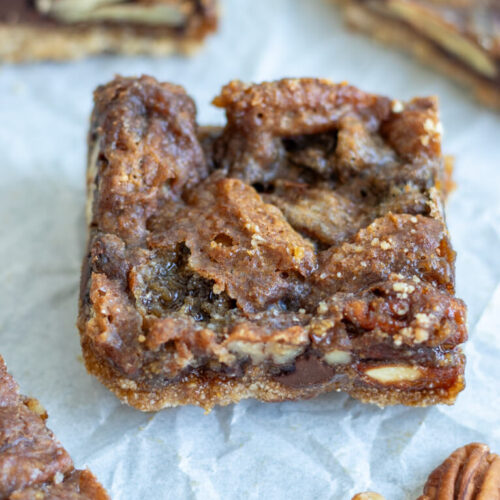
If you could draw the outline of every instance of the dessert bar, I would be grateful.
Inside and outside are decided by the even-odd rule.
[[[54,499],[91,500],[109,500],[109,496],[89,470],[75,470],[73,463],[68,454],[45,425],[47,413],[36,399],[28,398],[20,395],[15,381],[7,372],[4,361],[0,355],[0,498],[12,500]]]
[[[213,103],[226,111],[227,123],[223,128],[199,128],[194,103],[182,87],[147,77],[118,78],[96,90],[89,140],[89,158],[87,175],[89,240],[82,270],[79,325],[86,367],[123,401],[144,411],[191,403],[207,408],[248,398],[275,401],[309,398],[330,390],[344,391],[363,401],[380,405],[453,403],[463,386],[464,357],[459,346],[466,340],[465,305],[454,296],[454,259],[443,214],[443,200],[450,183],[441,152],[441,130],[435,98],[416,98],[407,103],[367,93],[350,86],[317,79],[291,79],[252,85],[234,81],[225,86]]]
[[[15,62],[39,60],[59,60],[72,59],[106,52],[130,54],[166,55],[172,53],[189,53],[199,46],[206,36],[216,29],[217,20],[215,0],[5,0],[1,0],[0,5],[0,60]]]
[[[342,0],[348,22],[351,26],[367,33],[382,41],[410,51],[423,61],[430,64],[471,89],[479,100],[486,105],[500,110],[500,2],[494,0]]]

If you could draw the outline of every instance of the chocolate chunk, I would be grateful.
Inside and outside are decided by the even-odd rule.
[[[277,376],[275,379],[282,384],[289,387],[312,387],[319,384],[324,384],[329,382],[335,377],[336,371],[335,367],[328,365],[315,355],[311,354],[307,354],[296,359],[294,368],[285,374]]]

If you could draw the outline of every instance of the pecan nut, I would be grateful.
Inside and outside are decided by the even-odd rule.
[[[352,500],[385,500],[384,497],[377,493],[368,491],[368,492],[359,493],[352,498]]]
[[[500,500],[500,456],[491,452],[486,444],[471,443],[455,451],[439,466],[431,473],[424,487],[424,494],[417,500]]]
[[[39,11],[47,15],[52,16],[60,21],[69,23],[76,22],[129,22],[150,25],[166,24],[174,26],[183,26],[191,10],[190,4],[185,2],[158,2],[152,1],[148,2],[142,1],[131,2],[120,0],[36,0],[36,4]]]

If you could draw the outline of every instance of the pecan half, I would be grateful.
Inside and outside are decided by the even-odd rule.
[[[424,487],[424,494],[417,500],[500,500],[500,456],[490,452],[487,445],[478,443],[471,443],[455,451],[439,466],[431,473]]]

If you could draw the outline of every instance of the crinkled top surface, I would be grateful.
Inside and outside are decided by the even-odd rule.
[[[131,375],[149,358],[156,371],[174,351],[188,364],[201,353],[230,362],[228,347],[233,339],[263,339],[280,333],[281,342],[313,342],[319,316],[329,324],[328,343],[345,342],[349,323],[362,332],[384,332],[381,325],[394,324],[394,335],[406,327],[406,343],[417,342],[411,333],[419,307],[431,316],[420,341],[434,346],[448,336],[458,343],[465,335],[463,304],[451,296],[454,289],[454,254],[449,244],[441,206],[446,183],[440,144],[441,133],[435,98],[418,98],[406,103],[363,92],[351,86],[317,79],[289,79],[250,86],[236,80],[224,87],[214,103],[227,111],[227,125],[220,131],[199,132],[193,102],[181,88],[146,77],[134,79],[119,78],[97,90],[91,137],[89,188],[91,203],[91,238],[88,286],[82,299],[94,312],[84,318],[86,336],[110,353],[116,365]],[[381,296],[387,305],[377,305]],[[162,363],[155,364],[161,351]],[[447,323],[447,335],[440,330]]]

